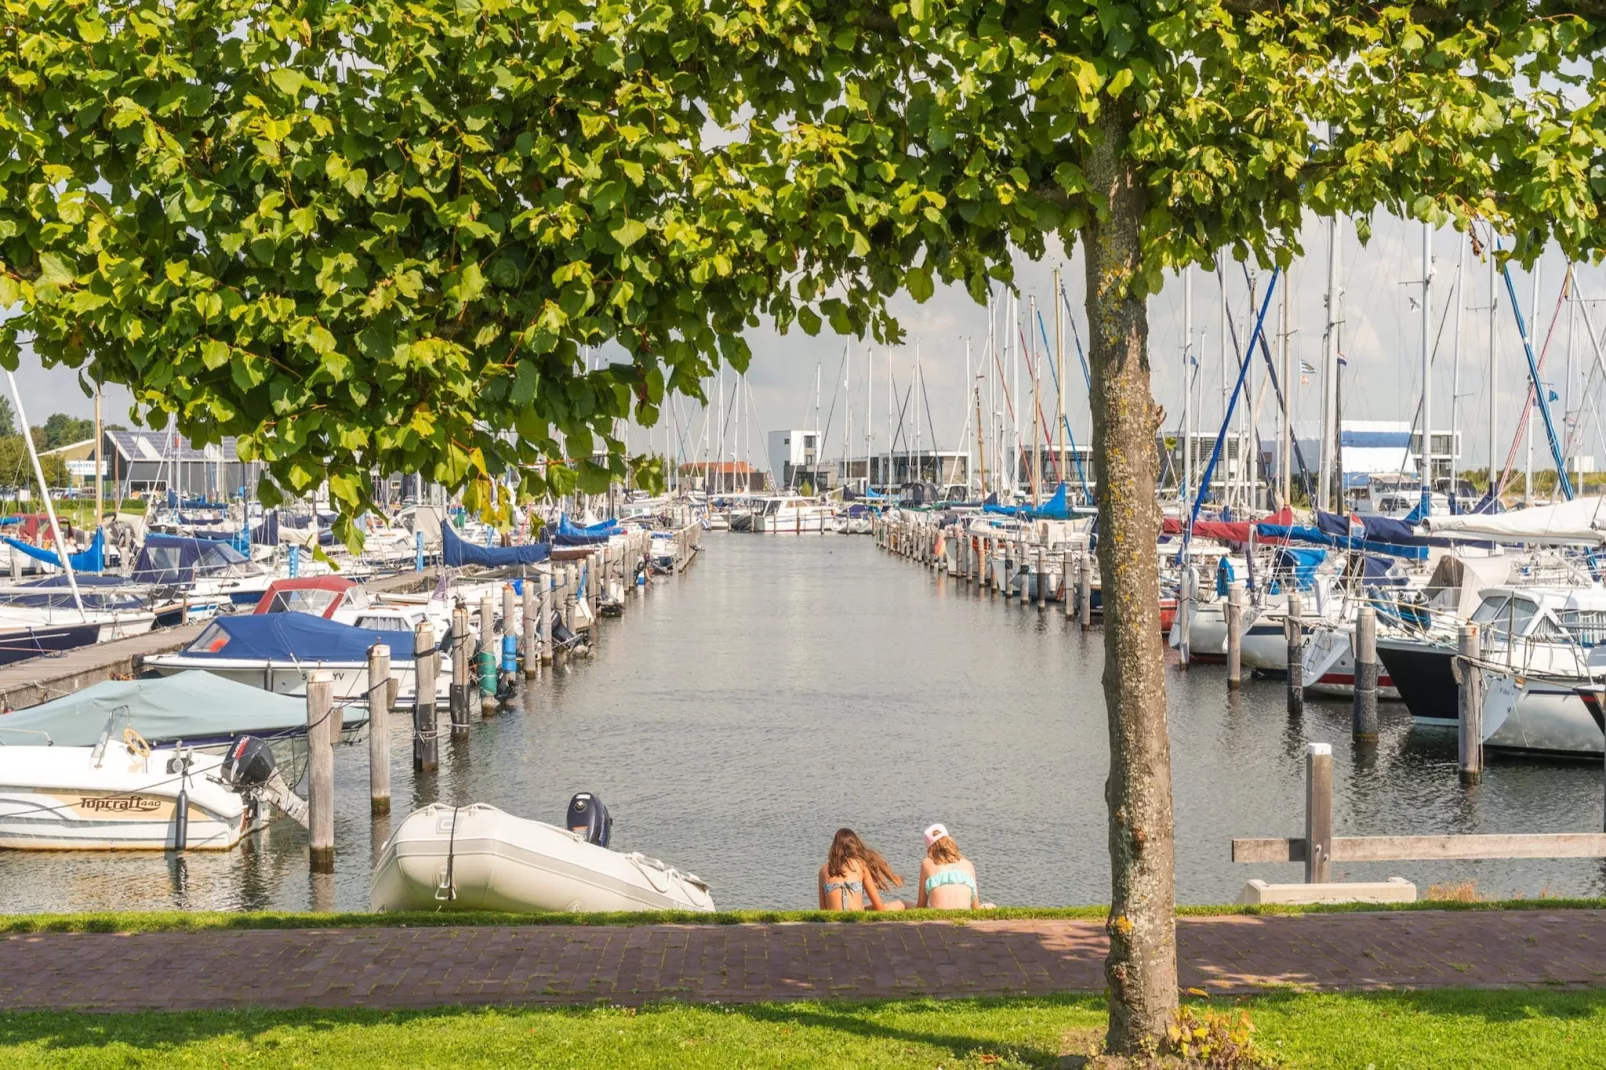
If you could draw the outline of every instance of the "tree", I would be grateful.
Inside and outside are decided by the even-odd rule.
[[[370,499],[369,472],[420,472],[484,501],[499,474],[516,468],[527,493],[599,490],[626,471],[616,418],[654,422],[667,389],[693,394],[720,358],[744,368],[749,352],[739,332],[762,310],[790,320],[794,243],[775,240],[810,225],[788,202],[810,198],[813,161],[799,156],[783,198],[754,170],[783,162],[766,147],[749,160],[701,140],[707,121],[727,122],[742,100],[742,69],[762,69],[767,39],[761,11],[731,0],[629,4],[603,0],[375,0],[366,3],[235,0],[2,0],[12,28],[0,41],[10,88],[0,120],[0,305],[22,304],[0,330],[0,362],[13,366],[26,339],[47,363],[83,368],[92,380],[127,384],[146,423],[177,428],[200,446],[235,433],[242,457],[265,461],[262,500],[308,491],[325,478],[345,517],[336,533],[359,541],[349,521]],[[865,301],[829,302],[842,330],[866,328]],[[588,371],[582,347],[621,347],[626,360]]]
[[[805,92],[789,94],[789,123],[842,146],[844,180],[896,159],[919,159],[899,207],[929,205],[947,227],[940,242],[911,232],[901,250],[913,267],[904,283],[917,299],[929,296],[931,277],[981,288],[978,253],[992,277],[1010,278],[1004,244],[1041,256],[1047,235],[1082,245],[1086,258],[1095,471],[1099,488],[1098,553],[1105,595],[1105,673],[1111,757],[1107,788],[1113,892],[1109,918],[1110,1049],[1134,1053],[1163,1038],[1177,1006],[1172,810],[1162,651],[1158,640],[1155,434],[1161,420],[1149,383],[1146,302],[1169,270],[1230,255],[1285,267],[1299,252],[1299,228],[1307,214],[1355,213],[1363,235],[1375,210],[1467,230],[1479,221],[1512,238],[1512,253],[1528,261],[1552,238],[1572,257],[1600,256],[1599,200],[1606,191],[1606,130],[1599,119],[1606,78],[1600,51],[1606,4],[1541,0],[1374,4],[1321,0],[1059,0],[1024,4],[985,0],[911,0],[906,4],[812,4],[817,43],[786,71]]]
[[[89,418],[80,418],[57,412],[50,415],[43,424],[44,448],[51,449],[92,438],[94,434],[94,421]]]
[[[0,395],[0,438],[14,436],[17,432],[14,412],[10,400]]]

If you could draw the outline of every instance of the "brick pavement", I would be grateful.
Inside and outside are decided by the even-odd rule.
[[[957,923],[765,924],[726,926],[380,928],[129,934],[30,934],[0,938],[0,1008],[11,1010],[81,1007],[108,1010],[321,1006],[418,1007],[464,1004],[638,1003],[661,999],[728,1002],[1010,995],[1102,990],[1105,941],[1099,921],[969,921]],[[1234,994],[1277,986],[1341,989],[1606,985],[1606,909],[1241,916],[1178,919],[1182,986]]]

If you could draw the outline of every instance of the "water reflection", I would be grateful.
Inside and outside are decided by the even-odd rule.
[[[430,802],[487,802],[522,815],[558,822],[572,792],[597,792],[615,815],[615,846],[662,857],[708,878],[722,907],[805,907],[814,901],[814,873],[837,826],[854,826],[905,875],[918,870],[921,828],[943,820],[978,867],[985,897],[1004,903],[1069,904],[1103,900],[1108,890],[1103,793],[1108,739],[1102,692],[1102,632],[1085,633],[1053,606],[1043,613],[879,553],[866,537],[768,537],[710,534],[703,559],[690,574],[658,584],[606,628],[594,658],[545,670],[510,707],[453,742],[443,731],[440,772],[419,777],[412,770],[410,717],[394,718],[390,746],[394,814],[376,821],[369,811],[366,743],[337,750],[336,864],[332,878],[310,878],[305,832],[280,819],[230,853],[190,852],[180,859],[128,854],[0,854],[0,884],[9,910],[367,908],[370,865],[385,837],[409,811]],[[1307,740],[1334,746],[1334,824],[1339,835],[1593,830],[1602,826],[1601,767],[1495,759],[1475,789],[1458,785],[1454,732],[1413,730],[1402,706],[1382,703],[1376,748],[1352,745],[1349,702],[1309,696],[1302,716],[1288,716],[1282,684],[1249,680],[1231,695],[1219,667],[1168,672],[1180,899],[1188,903],[1232,900],[1246,879],[1300,880],[1301,866],[1233,866],[1232,836],[1293,836],[1303,829],[1303,756]],[[1342,864],[1344,879],[1476,880],[1484,893],[1602,894],[1606,865],[1596,860]]]

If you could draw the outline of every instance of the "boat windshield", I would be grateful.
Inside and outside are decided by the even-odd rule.
[[[1491,640],[1508,641],[1512,636],[1521,637],[1525,635],[1530,624],[1539,611],[1537,602],[1521,597],[1501,597],[1497,606],[1485,614],[1486,610],[1495,599],[1488,599],[1474,614],[1473,620],[1486,626],[1486,634]]]
[[[231,638],[228,632],[214,621],[185,649],[187,653],[216,653],[220,651],[227,645]]]
[[[1498,615],[1503,615],[1509,601],[1509,597],[1503,594],[1485,597],[1471,618],[1473,623],[1488,624]]]
[[[322,617],[340,597],[342,592],[324,589],[309,588],[305,589],[278,590],[264,612],[299,612]]]
[[[410,632],[414,630],[412,624],[405,617],[398,615],[365,615],[356,620],[355,627],[365,630],[385,632]]]
[[[765,503],[763,511],[764,515],[775,515],[779,513],[783,504],[782,500],[772,500]]]

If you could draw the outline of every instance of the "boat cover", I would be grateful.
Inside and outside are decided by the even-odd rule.
[[[1416,560],[1425,560],[1430,552],[1426,545],[1403,545],[1346,536],[1333,535],[1314,527],[1262,522],[1256,525],[1257,538],[1264,542],[1293,540],[1341,549],[1388,555]]]
[[[1606,497],[1591,496],[1553,505],[1541,506],[1495,514],[1478,514],[1428,518],[1424,523],[1433,534],[1445,536],[1470,536],[1502,542],[1580,545],[1606,545]]]
[[[183,652],[183,657],[281,661],[366,663],[368,648],[382,642],[391,648],[392,662],[413,660],[413,642],[409,633],[363,629],[302,613],[291,613],[218,617]]]
[[[68,555],[68,562],[75,572],[100,572],[105,568],[104,551],[104,537],[101,529],[97,528],[89,546],[85,549]],[[61,556],[58,551],[43,549],[6,536],[3,541],[13,549],[29,557],[58,568],[62,567]]]
[[[131,726],[149,741],[202,740],[246,732],[265,733],[306,728],[306,701],[279,695],[198,670],[158,678],[102,682],[66,697],[0,717],[0,746],[41,745],[45,740],[34,733],[45,732],[54,746],[91,746],[97,743],[111,713],[126,706]]]
[[[448,525],[442,525],[441,530],[443,563],[451,568],[472,565],[489,568],[496,568],[537,564],[548,559],[551,553],[551,546],[547,544],[530,544],[512,547],[481,547],[465,541]]]
[[[168,584],[186,582],[198,576],[221,571],[234,564],[249,564],[248,558],[228,542],[149,533],[146,538],[130,578],[137,582]]]
[[[1250,521],[1212,520],[1200,519],[1193,524],[1193,536],[1232,543],[1248,543]],[[1265,536],[1266,525],[1292,525],[1293,515],[1291,508],[1285,506],[1282,510],[1257,522],[1257,537]],[[1162,519],[1162,530],[1168,534],[1177,534],[1182,532],[1182,520],[1169,516]]]

